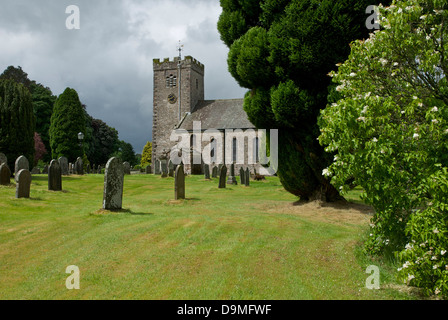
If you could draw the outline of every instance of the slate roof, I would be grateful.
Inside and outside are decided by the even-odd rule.
[[[231,99],[227,100],[207,100],[199,101],[194,111],[190,114],[186,116],[178,128],[193,131],[193,121],[201,121],[201,126],[202,130],[211,129],[216,129],[220,130],[227,129],[255,129],[255,126],[248,120],[247,115],[243,109],[243,99]]]

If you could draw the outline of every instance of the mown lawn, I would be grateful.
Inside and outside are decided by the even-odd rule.
[[[359,242],[368,227],[370,209],[360,204],[325,206],[297,203],[297,199],[283,189],[277,178],[271,177],[261,182],[252,181],[250,187],[230,186],[226,189],[217,189],[218,180],[206,181],[200,176],[187,176],[185,201],[174,201],[174,178],[163,179],[153,175],[134,175],[125,177],[124,210],[120,212],[109,212],[101,210],[104,177],[100,175],[63,177],[63,192],[47,192],[47,176],[33,176],[31,199],[15,199],[15,187],[0,187],[0,299],[227,299],[417,299],[394,282],[392,267],[379,264],[382,284],[380,290],[368,290],[365,286],[367,265],[374,264],[359,253]],[[79,266],[81,276],[81,290],[68,290],[64,284],[68,276],[65,271],[69,265]]]

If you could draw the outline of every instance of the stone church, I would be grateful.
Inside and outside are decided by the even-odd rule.
[[[173,155],[181,157],[186,173],[192,174],[203,174],[204,162],[210,166],[224,164],[228,166],[234,162],[235,170],[248,167],[252,172],[260,167],[259,154],[260,136],[259,132],[249,120],[243,108],[243,99],[215,100],[205,100],[204,88],[205,84],[204,77],[205,66],[189,55],[183,58],[177,57],[172,60],[167,58],[162,61],[158,59],[153,59],[154,79],[153,118],[153,173],[155,164],[162,160],[173,160]]]

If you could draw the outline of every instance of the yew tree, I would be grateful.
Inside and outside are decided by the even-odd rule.
[[[231,74],[241,86],[250,89],[245,96],[244,107],[250,121],[259,129],[279,129],[278,176],[285,189],[303,200],[312,200],[335,201],[341,198],[338,191],[322,173],[332,160],[332,155],[328,154],[318,142],[319,131],[317,120],[320,110],[327,106],[329,92],[335,89],[328,74],[337,64],[346,60],[350,52],[350,43],[355,40],[368,37],[369,31],[366,26],[366,8],[379,1],[363,0],[359,1],[337,0],[266,0],[262,1],[246,0],[221,0],[222,12],[218,24],[218,29],[225,44],[229,47],[228,66]]]

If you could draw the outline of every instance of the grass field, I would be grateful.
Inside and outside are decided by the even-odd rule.
[[[15,199],[15,186],[0,188],[0,299],[209,299],[213,300],[230,299],[414,299],[419,298],[394,282],[393,265],[370,261],[360,253],[359,244],[368,227],[370,209],[357,201],[357,192],[349,196],[357,203],[321,206],[315,203],[300,204],[295,197],[285,191],[276,177],[270,177],[264,182],[252,182],[250,187],[230,186],[226,189],[217,189],[218,180],[206,181],[200,176],[188,176],[186,183],[186,201],[174,201],[174,178],[163,179],[153,175],[134,175],[125,177],[124,208],[121,212],[101,211],[104,176],[99,175],[63,177],[63,192],[47,192],[47,176],[33,176],[30,199]],[[364,272],[370,263],[380,266],[381,290],[369,290],[364,286],[368,275]],[[80,268],[80,290],[68,290],[64,284],[68,276],[65,271],[71,264]]]

